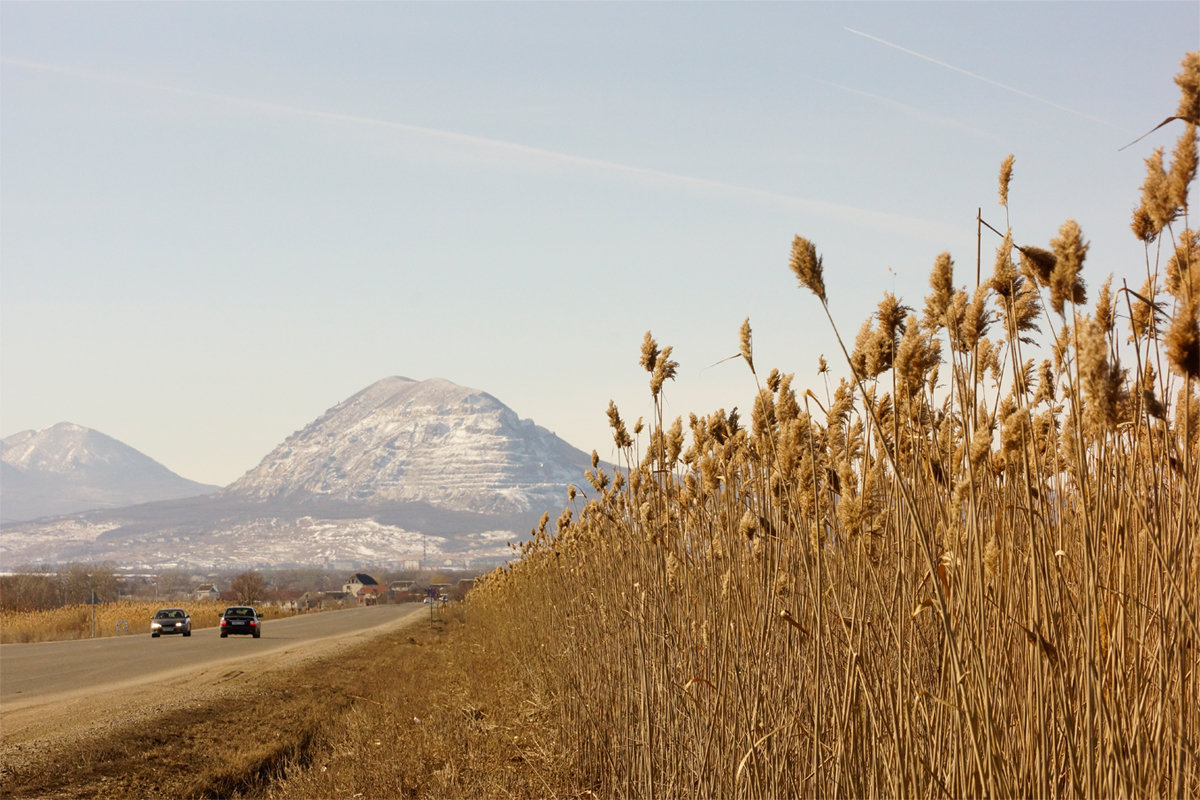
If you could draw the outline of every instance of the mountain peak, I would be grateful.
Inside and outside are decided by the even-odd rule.
[[[164,472],[169,473],[166,468],[134,449],[102,433],[71,422],[61,422],[44,429],[23,431],[0,440],[0,460],[9,465],[23,470],[64,474],[90,469],[105,469],[107,465],[137,462],[154,464]]]
[[[195,496],[213,491],[217,488],[185,479],[143,453],[101,432],[70,422],[61,422],[41,430],[26,430],[0,440],[0,462],[3,466],[2,501],[3,521],[10,521],[70,513],[97,508],[109,508],[151,501]]]
[[[492,395],[439,378],[417,381],[396,375],[376,382],[337,405],[308,426],[289,437],[257,466],[228,488],[230,494],[256,499],[333,500],[379,503],[422,502],[448,509],[478,512],[522,512],[561,505],[566,484],[580,481],[589,464],[588,456],[529,420],[523,420]]]
[[[394,376],[379,380],[354,395],[331,410],[355,408],[367,410],[421,406],[451,407],[457,404],[503,406],[490,394],[456,384],[444,378],[433,378],[422,381],[417,381],[404,377]]]

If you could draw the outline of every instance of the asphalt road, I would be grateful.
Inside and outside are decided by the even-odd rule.
[[[55,695],[79,691],[100,692],[154,681],[168,684],[173,676],[244,659],[261,659],[265,654],[298,651],[319,641],[380,632],[429,615],[428,605],[398,604],[320,612],[264,621],[260,639],[244,634],[220,639],[217,627],[195,629],[191,637],[171,635],[154,638],[146,634],[71,641],[0,645],[0,706],[6,710],[39,702]]]

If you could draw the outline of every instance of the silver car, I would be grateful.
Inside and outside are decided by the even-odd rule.
[[[192,625],[190,615],[182,608],[165,608],[157,611],[151,621],[151,636],[156,638],[163,634],[181,634],[186,637],[191,637]]]

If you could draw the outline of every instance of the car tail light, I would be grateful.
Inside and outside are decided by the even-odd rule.
[[[249,622],[250,626],[255,626],[256,624],[257,623],[253,620],[252,620]]]

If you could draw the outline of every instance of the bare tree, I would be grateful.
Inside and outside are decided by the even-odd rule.
[[[87,564],[73,563],[58,571],[64,605],[83,604],[91,601],[93,594],[97,602],[112,602],[118,598],[118,583],[112,564]]]
[[[9,611],[25,611],[46,610],[58,607],[62,604],[61,591],[56,575],[48,574],[45,567],[35,567],[28,566],[19,568],[14,574],[0,577],[0,608]]]
[[[231,583],[231,588],[239,603],[249,603],[260,600],[265,599],[267,590],[266,580],[261,574],[255,571],[247,571],[236,576]]]
[[[185,596],[189,591],[191,584],[189,576],[185,572],[178,570],[169,570],[161,573],[157,576],[157,587],[159,595],[164,599]]]

